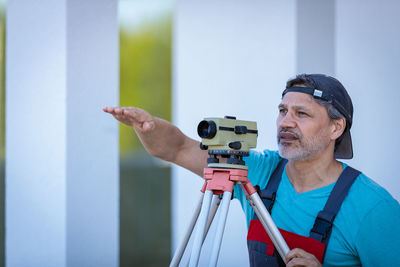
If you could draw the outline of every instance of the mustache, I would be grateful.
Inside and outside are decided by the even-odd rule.
[[[280,137],[281,133],[290,133],[294,135],[294,136],[300,140],[301,140],[302,136],[301,133],[297,132],[292,129],[288,128],[283,128],[279,129],[279,130],[277,134],[277,138],[278,142],[280,141]]]

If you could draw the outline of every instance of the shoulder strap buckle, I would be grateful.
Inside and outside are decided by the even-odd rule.
[[[322,241],[325,241],[329,237],[332,230],[333,222],[335,218],[336,217],[332,214],[328,214],[324,210],[320,211],[314,223],[313,227],[310,232],[310,237],[320,242],[325,243]]]
[[[273,192],[272,195],[266,195],[260,194],[260,198],[264,201],[263,202],[267,209],[270,214],[271,214],[272,209],[275,202],[276,196],[276,192]]]
[[[257,191],[257,192],[262,200],[269,213],[271,214],[272,209],[275,201],[276,196],[276,192],[266,192],[265,190],[261,190],[259,186],[257,185],[256,184],[255,188]]]
[[[333,222],[340,209],[340,208],[352,185],[356,179],[361,173],[348,165],[343,171],[337,181],[322,211],[319,212],[313,227],[310,232],[310,237],[314,239],[327,245],[329,241],[330,235],[332,230]]]

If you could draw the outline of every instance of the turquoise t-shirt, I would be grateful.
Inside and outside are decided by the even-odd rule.
[[[324,266],[400,266],[400,205],[388,192],[362,173],[353,184],[338,213],[334,222],[324,261]],[[321,188],[301,193],[297,193],[290,182],[284,170],[271,216],[279,228],[305,236],[308,236],[318,213],[324,206],[335,183]],[[251,151],[249,156],[244,159],[249,168],[248,177],[253,185],[259,185],[261,189],[265,188],[270,176],[280,160],[279,152],[266,150],[262,153]],[[237,184],[234,191],[234,197],[239,200],[245,213],[248,227],[255,212],[248,203],[244,194]],[[348,166],[343,163],[344,168]]]

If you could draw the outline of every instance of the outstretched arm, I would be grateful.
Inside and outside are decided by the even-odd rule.
[[[105,107],[102,111],[112,114],[118,121],[134,128],[134,129],[146,150],[151,155],[176,164],[181,166],[203,177],[203,169],[206,165],[207,151],[200,150],[199,142],[188,137],[181,132],[177,127],[162,119],[153,116],[143,109],[132,107]]]

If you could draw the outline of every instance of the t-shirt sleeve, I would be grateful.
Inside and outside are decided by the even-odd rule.
[[[280,159],[279,155],[277,151],[264,150],[263,153],[251,150],[249,156],[244,158],[245,163],[248,168],[248,178],[253,186],[259,185],[261,189],[264,189],[271,174],[279,163]],[[239,185],[234,186],[234,198],[238,199],[246,216],[248,224],[253,213],[252,209],[248,203],[245,195]]]
[[[356,238],[356,247],[362,266],[400,266],[400,205],[395,199],[386,199],[378,203],[365,217],[362,221]]]
[[[250,182],[254,185],[259,185],[261,189],[264,189],[270,176],[275,169],[281,159],[277,151],[264,150],[263,152],[251,152],[249,157],[244,158],[246,165],[249,169],[248,174],[248,178]]]

